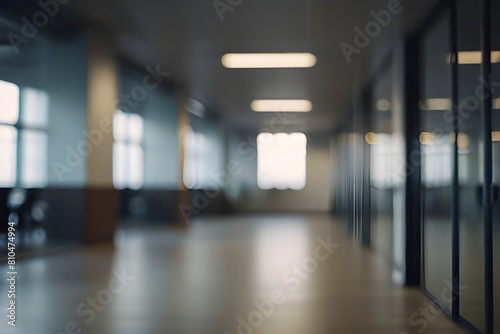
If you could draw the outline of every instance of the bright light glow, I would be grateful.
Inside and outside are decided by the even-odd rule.
[[[396,161],[398,156],[396,152],[395,138],[391,135],[386,133],[376,133],[371,132],[366,134],[365,138],[370,145],[370,182],[375,188],[382,189],[391,189],[396,183],[396,175],[398,175],[397,165]]]
[[[21,131],[22,140],[21,141],[21,159],[22,163],[21,170],[21,183],[23,187],[28,188],[42,187],[46,186],[48,182],[47,159],[47,151],[48,141],[47,134],[43,131],[26,129]]]
[[[419,140],[422,145],[430,145],[434,144],[434,133],[428,132],[422,132],[419,137]]]
[[[366,134],[365,137],[366,142],[370,145],[374,145],[377,144],[377,134],[373,133],[374,132],[370,132]]]
[[[27,87],[23,87],[21,95],[22,107],[22,122],[23,126],[42,128],[46,127],[48,123],[49,109],[49,98],[47,93],[41,90],[36,89]]]
[[[460,133],[459,132],[458,137],[457,145],[460,152],[458,153],[463,153],[469,150],[470,140],[468,135],[464,133]]]
[[[128,183],[128,171],[127,173],[128,168],[127,163],[128,165],[127,145],[122,142],[113,142],[113,184],[116,189],[123,189],[127,187]]]
[[[125,141],[127,137],[128,115],[121,111],[122,110],[117,110],[114,112],[113,119],[113,136],[115,141]]]
[[[12,126],[0,125],[0,164],[1,168],[0,175],[0,187],[10,187],[15,185],[16,179],[16,160],[17,138],[17,132],[16,128]]]
[[[458,137],[457,144],[459,151],[459,153],[469,153],[469,148],[470,140],[468,135],[464,133],[458,133]],[[451,132],[449,136],[449,142],[454,144],[455,140],[455,132]]]
[[[440,187],[450,185],[451,183],[452,158],[453,146],[450,142],[450,135],[443,134],[441,135],[425,132],[420,135],[420,140],[429,143],[422,146],[422,181],[425,186],[429,188]]]
[[[144,156],[142,144],[144,133],[144,123],[141,115],[134,113],[125,113],[120,110],[116,110],[113,117],[113,136],[115,141],[113,145],[113,183],[116,189],[137,189],[141,188],[144,182]]]
[[[129,140],[130,142],[139,143],[143,141],[143,128],[144,130],[143,120],[142,116],[139,115],[134,113],[130,113],[128,119],[128,130]]]
[[[500,142],[500,131],[493,131],[492,134],[492,141],[495,142]]]
[[[274,134],[268,133],[260,133],[257,137],[258,161],[258,170],[257,181],[259,189],[288,189],[299,190],[304,188],[306,184],[306,162],[307,140],[306,136],[302,133],[293,133],[289,134],[283,133],[278,133]]]
[[[228,54],[225,54],[221,59],[223,66],[227,68],[309,68],[314,66],[317,61],[316,57],[310,53],[232,53]]]
[[[377,111],[389,111],[391,108],[391,103],[389,100],[385,99],[380,99],[376,101],[376,107]]]
[[[15,124],[17,123],[19,115],[19,88],[16,84],[0,80],[0,123]]]
[[[460,51],[462,52],[458,52],[458,64],[462,65],[471,64],[481,64],[482,60],[482,55],[481,51]],[[491,63],[499,63],[500,61],[500,51],[492,51],[491,54]]]
[[[271,99],[269,100],[256,100],[252,101],[251,106],[251,110],[258,112],[308,112],[312,110],[312,103],[307,100],[296,100],[292,99],[286,100]]]
[[[428,99],[420,100],[419,106],[420,105],[420,110],[432,110],[436,111],[441,110],[450,110],[452,105],[451,100],[452,99],[444,98],[430,98]]]
[[[144,180],[144,162],[143,164],[144,158],[143,149],[140,144],[131,144],[128,149],[129,149],[129,167],[128,165],[129,172],[128,177],[129,189],[139,189],[142,187]]]
[[[202,133],[195,132],[190,129],[185,132],[183,139],[184,141],[184,153],[183,176],[183,183],[188,189],[208,187],[209,183],[207,179],[207,162],[210,158],[210,152],[208,140]]]
[[[495,98],[494,100],[493,98],[492,104],[492,108],[495,109],[500,109],[500,98]]]

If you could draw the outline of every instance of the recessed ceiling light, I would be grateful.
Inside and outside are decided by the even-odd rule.
[[[308,112],[312,110],[312,103],[307,100],[292,100],[294,99],[284,100],[273,99],[271,100],[256,100],[252,101],[251,106],[251,110],[258,112]]]
[[[227,53],[221,58],[222,64],[227,68],[309,68],[315,66],[317,59],[313,54],[309,53]]]
[[[481,64],[482,62],[482,55],[481,51],[460,51],[462,52],[458,52],[458,64],[464,65],[465,64]],[[500,51],[492,51],[491,54],[491,62],[494,63],[499,63],[500,61]]]

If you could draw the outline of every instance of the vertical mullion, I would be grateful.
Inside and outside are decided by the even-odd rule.
[[[483,195],[484,215],[483,213],[484,234],[485,288],[484,292],[485,296],[485,333],[489,334],[493,333],[493,322],[494,318],[493,311],[493,251],[492,228],[492,207],[491,203],[492,167],[491,119],[492,103],[492,98],[488,87],[491,83],[491,67],[490,22],[490,0],[481,0],[481,42],[482,62],[481,60],[482,93],[485,98],[481,100],[484,156],[483,172],[484,174]]]
[[[22,163],[23,165],[22,156],[22,119],[23,115],[22,110],[23,110],[22,97],[23,91],[21,87],[19,89],[18,114],[18,118],[17,122],[15,126],[16,130],[16,154],[15,161],[16,159],[15,180],[15,187],[21,187],[22,183],[21,179],[22,177]]]
[[[458,137],[459,133],[458,122],[458,64],[457,57],[458,53],[457,44],[457,5],[456,1],[450,1],[450,33],[451,59],[451,86],[452,108],[454,140],[453,144],[452,185],[452,275],[453,296],[451,313],[453,320],[458,320],[460,313],[459,287],[460,279],[460,259],[459,212],[459,174],[458,170],[459,166],[458,153]]]
[[[422,267],[422,228],[420,212],[421,208],[420,196],[421,196],[420,186],[421,182],[420,177],[420,168],[421,164],[420,155],[420,144],[418,140],[420,131],[420,111],[418,108],[418,103],[420,92],[420,58],[419,54],[420,50],[418,37],[410,36],[407,40],[405,47],[405,71],[406,75],[405,84],[405,128],[406,140],[405,147],[406,161],[405,210],[406,223],[405,236],[406,242],[405,269],[406,285],[411,286],[421,286],[421,276],[423,272]]]
[[[364,140],[364,134],[371,130],[372,108],[372,91],[370,90],[363,94],[362,103],[362,130],[361,139],[363,147],[363,178],[362,176],[363,184],[363,203],[364,201],[362,220],[361,241],[364,246],[371,246],[371,216],[372,212],[371,193],[371,187],[370,170],[372,161],[370,153],[371,149],[370,145]]]

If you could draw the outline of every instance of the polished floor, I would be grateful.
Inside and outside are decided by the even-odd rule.
[[[333,221],[328,215],[254,215],[198,219],[185,230],[162,227],[128,228],[117,233],[115,244],[100,245],[49,256],[22,260],[18,265],[17,328],[8,326],[4,315],[0,325],[0,333],[31,334],[35,333],[150,334],[172,333],[229,334],[237,333],[342,334],[465,333],[434,308],[418,289],[404,289],[391,283],[388,267],[383,257],[362,249],[351,242],[342,223]],[[5,301],[7,293],[6,284],[0,284],[0,300]],[[7,271],[6,266],[0,266],[2,273]]]

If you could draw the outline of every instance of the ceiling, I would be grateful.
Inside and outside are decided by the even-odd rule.
[[[413,29],[435,1],[431,0],[421,1],[401,0],[403,12],[392,17],[391,23],[372,39],[369,47],[354,55],[352,63],[348,64],[339,46],[341,42],[353,43],[355,25],[361,27],[373,19],[369,11],[386,9],[389,0],[241,0],[239,5],[224,13],[224,20],[220,19],[212,0],[141,0],[74,0],[64,7],[62,16],[87,25],[96,25],[110,30],[115,35],[119,52],[124,56],[140,64],[161,64],[161,68],[170,72],[172,80],[180,84],[188,97],[193,97],[221,116],[226,123],[237,128],[259,129],[268,125],[273,115],[252,112],[249,103],[254,99],[310,99],[315,107],[307,114],[294,115],[286,130],[312,131],[335,128],[341,124],[347,114],[353,88],[367,78],[371,68],[389,52],[391,45],[403,30]],[[234,70],[223,68],[220,57],[227,52],[311,52],[317,56],[317,65],[309,69],[286,69]]]

